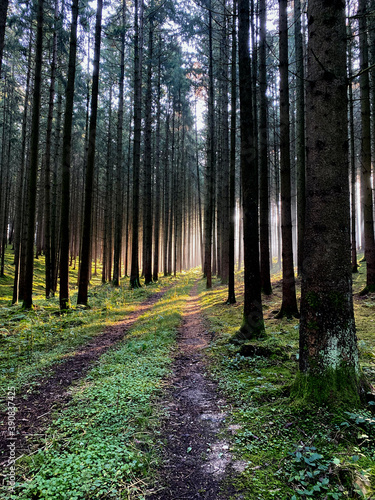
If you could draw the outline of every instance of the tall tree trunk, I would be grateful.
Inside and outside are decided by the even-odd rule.
[[[351,187],[351,227],[352,273],[358,273],[357,250],[356,227],[356,185],[357,177],[355,151],[355,143],[354,112],[353,88],[352,79],[352,45],[349,41],[348,54],[349,80],[349,132],[350,154]],[[349,35],[351,35],[352,31],[349,27]]]
[[[208,124],[207,155],[206,178],[206,198],[204,224],[205,228],[204,232],[205,244],[205,258],[204,256],[205,268],[204,273],[206,277],[206,288],[209,289],[212,287],[212,250],[213,216],[214,206],[213,202],[214,194],[214,180],[215,158],[215,143],[214,139],[215,135],[214,120],[214,91],[213,58],[212,23],[211,0],[209,0],[208,10],[209,22],[208,30],[209,36],[209,73],[208,106]]]
[[[49,100],[47,124],[46,143],[45,166],[45,184],[44,203],[45,225],[44,244],[45,266],[45,292],[46,298],[50,297],[52,286],[51,250],[51,164],[51,144],[52,138],[53,116],[55,92],[56,69],[57,53],[57,26],[56,26],[58,18],[58,0],[55,0],[55,11],[54,15],[55,19],[55,23],[53,35],[52,48],[51,75],[49,94]]]
[[[74,86],[76,67],[77,34],[78,0],[73,0],[72,5],[72,18],[70,38],[70,43],[68,73],[68,77],[65,95],[65,110],[63,130],[62,161],[62,184],[61,201],[60,234],[61,242],[60,249],[60,309],[65,310],[70,308],[69,286],[69,259],[70,237],[70,174],[71,152],[72,130],[74,95]]]
[[[133,159],[133,196],[132,219],[132,245],[131,264],[130,287],[135,288],[140,287],[139,272],[139,258],[138,254],[139,248],[139,197],[141,138],[141,122],[142,100],[142,50],[143,16],[143,0],[141,0],[141,4],[139,9],[139,0],[135,0],[134,53],[134,136]]]
[[[116,172],[116,196],[115,217],[114,240],[113,276],[113,286],[120,286],[121,264],[122,235],[123,217],[123,207],[122,200],[123,196],[122,189],[122,178],[123,146],[123,131],[124,95],[125,60],[125,15],[126,9],[125,0],[123,0],[122,7],[122,24],[121,43],[119,93],[118,115],[117,130]]]
[[[240,121],[241,137],[241,178],[243,197],[242,207],[243,211],[244,258],[244,300],[243,321],[240,329],[234,337],[233,342],[240,342],[250,338],[263,336],[265,332],[262,309],[259,251],[258,197],[258,172],[255,154],[256,149],[254,143],[255,139],[253,125],[252,78],[251,64],[249,50],[249,0],[239,0],[238,4],[239,10],[239,25],[238,34],[239,58]]]
[[[5,33],[7,14],[9,0],[1,0],[0,5],[0,74],[1,76],[1,71],[3,54],[4,44]]]
[[[297,316],[298,312],[296,296],[293,255],[292,222],[291,213],[291,179],[290,156],[290,133],[289,110],[288,56],[288,37],[287,14],[287,0],[279,0],[279,10],[280,54],[279,58],[280,62],[280,160],[281,182],[281,219],[282,241],[282,269],[283,273],[282,288],[282,302],[281,309],[277,317],[289,316]]]
[[[128,146],[127,165],[126,172],[127,178],[126,201],[126,207],[125,230],[125,276],[128,277],[128,268],[129,246],[129,230],[130,208],[130,176],[131,154],[132,132],[132,118],[130,114],[129,119],[129,127]],[[132,107],[132,100],[130,103],[130,110]]]
[[[110,280],[111,270],[109,267],[110,258],[110,254],[112,251],[112,233],[110,225],[112,218],[112,205],[111,201],[112,195],[112,98],[113,88],[110,84],[109,95],[108,126],[107,141],[107,146],[105,194],[104,217],[103,252],[102,273],[102,283],[104,283],[108,280]]]
[[[296,62],[296,148],[297,170],[297,258],[298,274],[300,275],[302,270],[305,215],[306,191],[305,185],[306,181],[305,168],[306,170],[305,151],[305,121],[304,72],[303,49],[303,42],[301,28],[301,7],[300,0],[294,0],[294,31]]]
[[[154,282],[158,281],[159,267],[160,232],[160,214],[161,202],[160,204],[161,196],[160,161],[160,146],[161,124],[161,60],[162,40],[159,36],[159,51],[158,64],[157,87],[157,100],[156,123],[155,154],[155,207],[154,230],[154,247],[153,270],[153,274],[152,278]]]
[[[170,215],[170,192],[169,185],[170,187],[169,164],[169,125],[170,119],[169,112],[167,112],[165,127],[165,137],[164,160],[164,213],[163,236],[164,257],[163,268],[165,277],[169,275],[168,269],[169,255],[169,237]]]
[[[53,171],[51,215],[51,265],[52,275],[51,279],[52,285],[52,294],[55,295],[57,288],[59,261],[60,237],[59,223],[60,217],[59,209],[61,208],[61,186],[58,185],[60,160],[61,127],[62,115],[62,93],[60,87],[62,83],[58,82],[57,113],[55,131],[55,146]]]
[[[203,232],[202,209],[201,191],[200,172],[199,159],[198,140],[197,117],[197,110],[196,106],[197,104],[197,100],[195,100],[195,149],[196,149],[195,154],[196,172],[197,182],[198,210],[198,217],[199,227],[198,225],[199,233],[200,255],[202,267],[202,271],[204,271],[203,267],[204,265],[204,259],[203,236]]]
[[[220,275],[222,284],[228,284],[229,278],[229,237],[230,205],[230,192],[229,194],[230,174],[229,141],[228,98],[228,69],[229,57],[228,50],[227,13],[226,0],[224,0],[223,5],[221,49],[222,58],[221,67],[221,82],[222,86],[221,113],[221,125],[222,129],[221,138],[222,143],[221,148],[222,153],[221,158],[221,168],[223,179],[221,190],[222,214],[220,219],[218,214],[218,225],[221,229],[221,253],[220,258],[221,270]]]
[[[364,294],[370,292],[375,291],[375,251],[374,228],[373,203],[373,197],[371,179],[371,134],[370,111],[370,93],[368,63],[368,39],[367,35],[366,4],[366,0],[359,0],[358,6],[359,28],[360,52],[360,72],[361,120],[362,126],[361,149],[362,179],[361,179],[364,225],[365,257],[367,264],[367,275],[366,288],[360,293]]]
[[[34,268],[34,245],[35,225],[38,165],[39,136],[41,90],[42,57],[43,49],[43,17],[44,0],[38,0],[37,13],[37,27],[35,57],[35,64],[32,120],[30,146],[30,159],[28,181],[28,207],[27,230],[26,265],[26,270],[23,293],[23,308],[28,309],[32,307],[33,272]]]
[[[144,150],[144,191],[143,196],[144,204],[144,246],[143,251],[144,261],[143,272],[145,281],[145,285],[152,283],[152,173],[151,169],[152,159],[152,146],[151,142],[152,138],[152,72],[153,42],[154,33],[153,24],[153,19],[149,18],[149,24],[148,54],[147,73],[146,95],[145,104],[145,130],[144,141],[145,145]]]
[[[99,70],[102,22],[102,0],[97,0],[96,24],[95,33],[95,43],[93,65],[91,105],[90,116],[89,135],[86,174],[84,215],[82,237],[80,264],[79,282],[77,304],[87,305],[88,299],[88,286],[90,277],[91,255],[92,227],[93,190],[94,174],[97,116],[99,85]]]
[[[236,303],[235,292],[235,222],[236,208],[235,201],[236,173],[236,119],[237,115],[236,111],[237,105],[237,70],[236,65],[237,46],[236,39],[237,35],[236,30],[236,12],[237,0],[233,0],[232,38],[231,83],[231,113],[230,146],[230,161],[229,212],[230,216],[229,221],[229,254],[228,295],[227,303],[230,304]]]
[[[349,212],[347,97],[345,2],[327,2],[323,0],[310,0],[308,6],[309,41],[308,46],[308,70],[306,100],[307,178],[306,223],[302,285],[300,333],[300,372],[295,388],[297,395],[314,400],[320,404],[332,404],[337,400],[358,403],[359,364],[354,321],[351,279],[350,224]]]
[[[262,291],[269,296],[272,292],[270,273],[269,227],[269,194],[268,139],[268,122],[267,118],[268,106],[266,93],[267,89],[266,47],[267,46],[266,35],[266,0],[260,0],[259,6],[260,28],[259,61],[259,80],[260,102],[260,116],[259,123],[260,145],[259,149],[260,161],[260,249],[261,277]]]
[[[18,303],[19,295],[20,271],[21,247],[21,238],[24,213],[24,205],[25,177],[26,155],[27,128],[29,105],[30,86],[31,74],[32,32],[30,29],[30,34],[28,56],[28,69],[27,73],[24,104],[22,126],[21,158],[20,163],[19,175],[17,187],[17,208],[15,220],[14,241],[14,246],[15,252],[14,257],[15,269],[13,289],[12,304]]]

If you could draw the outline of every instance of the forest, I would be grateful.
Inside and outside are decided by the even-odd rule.
[[[375,238],[374,213],[375,103],[375,0],[70,0],[0,0],[0,498],[5,499],[250,500],[375,499]]]

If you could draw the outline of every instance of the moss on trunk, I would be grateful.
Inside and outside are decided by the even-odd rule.
[[[335,407],[344,406],[352,408],[359,407],[366,400],[366,396],[371,389],[371,386],[362,373],[357,371],[353,368],[343,364],[335,369],[329,368],[319,373],[313,371],[305,373],[299,372],[291,388],[291,398],[296,402],[303,405],[311,404],[324,405],[330,407]]]
[[[264,323],[263,316],[259,316],[255,310],[255,313],[250,317],[244,315],[241,327],[233,336],[230,341],[232,343],[238,345],[243,343],[249,340],[266,338],[265,327]]]

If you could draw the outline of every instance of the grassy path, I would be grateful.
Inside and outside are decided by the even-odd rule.
[[[17,448],[16,473],[16,484],[12,487],[9,461],[2,470],[3,479],[0,497],[7,499],[29,498],[52,499],[142,498],[149,485],[158,460],[155,445],[163,409],[156,402],[164,384],[164,380],[169,371],[176,333],[188,292],[197,276],[194,272],[172,281],[173,286],[163,294],[150,299],[144,307],[134,315],[123,339],[118,338],[113,349],[98,345],[100,353],[94,363],[89,362],[73,385],[68,385],[63,379],[61,391],[63,398],[50,414],[51,422],[48,428],[42,427],[37,435],[29,436],[27,452],[20,456]],[[21,413],[16,412],[16,423],[19,424],[18,417]],[[116,326],[122,331],[125,325]],[[46,397],[47,405],[49,393]]]
[[[167,289],[164,289],[151,295],[124,319],[106,328],[103,333],[95,337],[87,344],[80,348],[75,352],[65,357],[64,361],[58,364],[50,376],[39,381],[37,389],[25,398],[21,395],[12,400],[12,404],[17,410],[16,428],[17,432],[17,452],[18,456],[28,453],[30,446],[27,442],[35,435],[40,435],[41,430],[50,422],[51,412],[64,406],[72,398],[68,389],[71,384],[81,379],[98,359],[125,336],[140,316],[152,308],[155,303],[162,298]],[[9,451],[8,446],[9,442],[7,412],[1,412],[0,417],[0,466],[4,466],[8,459]]]
[[[168,383],[168,389],[162,403],[168,410],[168,415],[163,425],[161,438],[164,443],[164,461],[154,493],[146,497],[150,500],[182,500],[201,499],[212,500],[229,498],[229,491],[222,492],[223,481],[241,467],[240,462],[235,462],[229,450],[230,446],[227,433],[227,403],[218,390],[216,385],[208,376],[205,352],[211,340],[211,335],[206,329],[202,320],[196,283],[191,291],[183,313],[183,320],[178,332],[178,350],[173,366],[173,371]]]

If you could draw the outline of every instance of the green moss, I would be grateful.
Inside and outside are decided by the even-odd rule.
[[[319,375],[313,372],[307,373],[298,372],[295,380],[291,388],[291,396],[294,401],[303,405],[313,403],[322,406],[334,407],[343,406],[357,407],[361,405],[360,394],[361,381],[354,368],[350,368],[342,366],[336,369],[328,369]]]
[[[331,292],[329,295],[329,300],[333,308],[338,309],[343,309],[345,301],[344,296],[342,293],[338,292]]]
[[[366,285],[366,287],[360,291],[360,296],[363,296],[371,293],[375,293],[375,285]]]
[[[318,330],[319,326],[317,322],[315,321],[309,321],[307,324],[307,328],[310,330]]]
[[[192,271],[185,277],[174,280],[175,285],[151,309],[142,314],[128,332],[124,339],[102,356],[79,384],[71,387],[72,400],[56,413],[50,428],[45,431],[46,440],[51,446],[41,446],[37,452],[20,458],[17,463],[17,477],[23,480],[18,482],[13,496],[0,487],[0,497],[9,500],[14,498],[25,499],[38,498],[42,499],[127,498],[144,498],[143,490],[147,480],[151,485],[154,481],[155,469],[161,455],[161,444],[159,440],[161,419],[164,414],[163,406],[155,403],[164,386],[164,378],[169,374],[176,334],[190,288],[197,277]],[[114,295],[119,299],[124,290],[119,288]],[[136,297],[141,294],[140,290],[133,293]],[[127,297],[132,292],[126,290]],[[66,315],[62,320],[67,323]],[[38,438],[34,436],[36,445]]]
[[[321,303],[319,296],[314,292],[308,292],[305,298],[310,307],[314,309],[318,309],[320,307]]]
[[[251,321],[245,316],[243,316],[242,324],[240,328],[230,340],[231,343],[239,345],[249,340],[256,339],[265,339],[266,337],[264,321],[258,318],[255,320]]]

